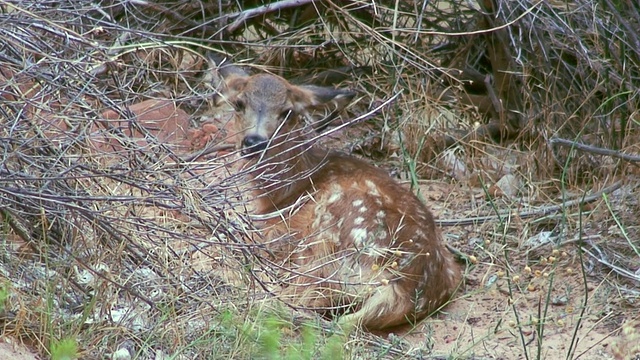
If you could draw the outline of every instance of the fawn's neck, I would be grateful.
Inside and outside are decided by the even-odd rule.
[[[255,169],[251,171],[254,185],[254,191],[257,196],[258,205],[257,209],[258,213],[263,214],[283,209],[295,203],[301,196],[314,191],[312,177],[326,165],[329,151],[318,147],[308,146],[297,146],[296,141],[285,145],[277,146],[267,151],[265,155],[255,163]]]

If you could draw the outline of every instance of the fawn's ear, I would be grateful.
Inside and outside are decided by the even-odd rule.
[[[317,131],[323,130],[335,118],[339,111],[343,109],[352,101],[357,93],[349,90],[331,88],[312,85],[305,85],[299,86],[291,85],[290,92],[290,98],[293,104],[294,110],[299,114],[305,115],[310,120],[312,120]]]
[[[235,65],[227,58],[218,54],[212,52],[208,52],[207,57],[208,61],[210,70],[218,73],[223,79],[230,78],[235,75],[235,76],[246,77],[250,76],[242,67]]]
[[[233,101],[236,97],[245,87],[249,74],[240,67],[233,64],[226,58],[222,57],[215,53],[209,52],[207,56],[212,77],[212,81],[213,87],[219,92],[214,98],[214,102],[216,106],[221,104],[224,101]]]
[[[224,83],[222,87],[219,91],[222,96],[219,96],[216,102],[216,105],[220,105],[220,103],[224,100],[233,104],[236,102],[238,94],[240,94],[244,89],[248,78],[243,76],[232,75],[231,77],[225,79]]]
[[[337,89],[312,85],[305,85],[299,86],[291,85],[290,94],[295,109],[299,111],[326,108],[333,110],[342,109],[348,105],[355,96],[355,92],[349,90]]]

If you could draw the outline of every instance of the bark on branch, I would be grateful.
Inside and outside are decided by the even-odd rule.
[[[241,12],[230,15],[229,18],[237,18],[227,27],[227,31],[231,33],[238,29],[247,19],[266,14],[270,12],[277,11],[282,9],[304,5],[313,2],[313,0],[284,0],[269,4],[268,4],[254,8],[245,10]]]
[[[552,146],[556,144],[562,146],[576,149],[594,154],[608,156],[620,159],[625,161],[634,163],[636,162],[640,162],[640,156],[629,155],[611,149],[601,148],[576,142],[569,140],[561,138],[553,138],[548,141]]]

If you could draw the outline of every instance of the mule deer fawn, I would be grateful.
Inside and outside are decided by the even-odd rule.
[[[239,132],[241,153],[248,161],[259,214],[278,214],[264,221],[261,240],[280,267],[289,270],[281,296],[291,296],[291,302],[328,314],[341,314],[340,323],[359,325],[369,330],[378,330],[417,321],[438,309],[450,299],[461,279],[460,270],[444,243],[430,212],[411,192],[398,184],[384,171],[354,157],[308,144],[309,135],[315,131],[306,121],[310,111],[325,108],[333,110],[348,103],[356,94],[349,91],[313,86],[295,86],[278,76],[267,74],[248,75],[236,65],[218,65],[218,72],[224,80],[222,94],[235,108],[235,121]]]

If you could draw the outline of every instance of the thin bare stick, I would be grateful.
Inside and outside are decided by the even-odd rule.
[[[189,154],[183,157],[183,162],[192,162],[203,157],[208,155],[214,153],[221,151],[233,150],[237,146],[234,144],[223,144],[221,145],[210,145],[205,148],[194,153]]]
[[[312,2],[312,0],[285,0],[274,3],[268,4],[233,14],[229,17],[238,17],[230,24],[227,29],[229,32],[233,32],[239,28],[247,19],[279,10],[291,7],[301,6]]]
[[[584,198],[568,201],[562,204],[545,207],[536,210],[524,211],[519,213],[507,212],[500,213],[496,215],[484,216],[460,219],[452,219],[436,220],[436,224],[440,226],[477,225],[492,221],[496,221],[505,217],[519,217],[520,219],[524,219],[543,216],[560,211],[565,208],[583,204],[594,201],[601,197],[603,194],[610,193],[618,189],[622,186],[622,181],[618,181],[612,185]]]
[[[561,138],[553,138],[549,140],[549,141],[552,146],[557,144],[566,147],[574,148],[583,151],[599,155],[609,156],[633,163],[636,162],[640,162],[640,156],[628,155],[614,150],[603,148],[593,146],[584,144]]]
[[[598,255],[593,253],[584,247],[582,247],[582,250],[601,264],[609,268],[616,273],[621,276],[625,277],[634,281],[640,283],[640,276],[633,272],[615,265],[607,260],[603,254],[602,256],[602,251],[593,243],[589,242],[588,244],[595,250],[600,254]]]

